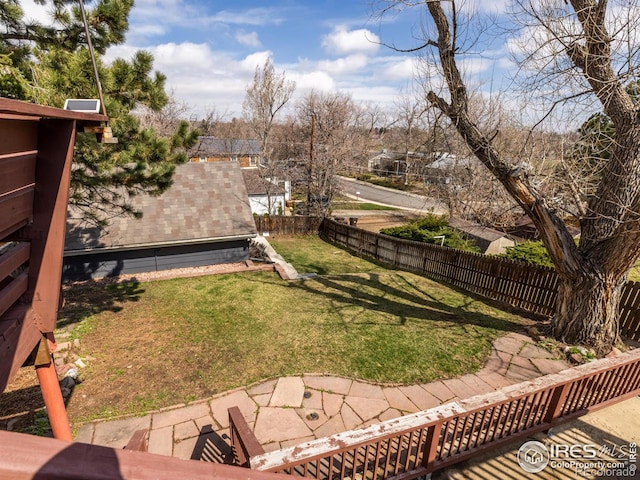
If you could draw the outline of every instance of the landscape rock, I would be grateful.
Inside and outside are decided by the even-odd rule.
[[[581,355],[578,353],[571,353],[569,356],[569,360],[577,364],[582,364],[584,361],[582,355]]]
[[[70,390],[74,387],[76,383],[74,379],[68,376],[66,376],[60,381],[60,385],[62,391],[64,389],[68,389]]]

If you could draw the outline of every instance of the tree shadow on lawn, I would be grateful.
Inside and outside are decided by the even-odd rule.
[[[92,282],[87,284],[65,286],[63,291],[64,305],[59,314],[57,327],[60,328],[77,323],[92,315],[105,311],[118,312],[123,309],[122,303],[138,301],[145,291],[136,278],[115,283],[105,284]]]
[[[397,325],[405,325],[409,318],[419,321],[435,321],[456,323],[460,325],[469,324],[504,331],[516,331],[522,327],[523,323],[495,317],[473,309],[473,305],[483,304],[495,309],[504,310],[487,302],[485,298],[478,298],[470,293],[446,286],[458,300],[462,299],[460,306],[452,306],[439,299],[437,295],[407,280],[401,272],[387,274],[369,273],[364,276],[360,274],[351,274],[324,276],[289,282],[288,286],[327,298],[331,303],[335,311],[343,310],[353,307],[394,315],[399,319]],[[391,279],[395,286],[383,281],[384,278]],[[375,322],[355,321],[359,324]],[[519,315],[514,313],[507,314]]]

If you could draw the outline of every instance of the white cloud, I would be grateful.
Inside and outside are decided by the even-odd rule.
[[[257,32],[250,32],[238,31],[235,36],[236,40],[241,44],[250,47],[256,48],[262,46],[258,36]]]
[[[263,66],[268,58],[272,56],[272,52],[267,50],[267,51],[256,52],[249,55],[244,59],[240,63],[243,69],[252,73],[255,72],[256,67],[260,66],[261,67]]]
[[[329,91],[335,89],[335,82],[333,78],[325,72],[315,70],[311,72],[298,72],[294,71],[287,74],[287,77],[296,82],[296,92],[298,97],[309,91],[314,90]]]
[[[149,36],[160,36],[169,32],[175,27],[190,29],[199,29],[203,31],[210,29],[215,25],[218,33],[230,25],[249,25],[253,26],[276,25],[281,24],[284,18],[273,8],[256,8],[234,11],[224,10],[211,14],[207,13],[207,7],[189,0],[136,0],[130,16],[130,25],[129,38],[145,38]],[[249,46],[257,46],[253,44]]]
[[[338,75],[348,74],[356,72],[367,66],[368,62],[367,56],[363,54],[354,54],[346,57],[335,60],[323,60],[318,62],[318,68],[331,74]]]
[[[51,25],[53,24],[50,13],[51,9],[50,7],[41,5],[37,5],[33,0],[23,0],[19,2],[23,11],[25,20],[30,21],[34,21],[46,25]]]
[[[341,55],[356,53],[374,54],[378,51],[380,39],[376,34],[366,29],[358,29],[349,31],[345,25],[335,27],[333,31],[327,35],[323,37],[322,44],[326,51],[332,54]]]
[[[382,71],[384,78],[391,80],[409,80],[413,78],[415,73],[415,65],[417,60],[414,58],[394,59],[389,60],[389,64],[384,67]]]
[[[168,91],[173,91],[178,99],[187,103],[193,108],[195,114],[202,118],[208,109],[214,109],[218,112],[236,116],[240,115],[246,86],[252,79],[256,63],[269,56],[270,52],[259,52],[240,60],[235,59],[227,53],[214,51],[207,44],[185,43],[167,43],[144,49],[154,55],[154,68],[167,76],[166,85]],[[117,57],[128,59],[140,48],[133,46],[118,46],[108,50],[104,60],[110,61]]]

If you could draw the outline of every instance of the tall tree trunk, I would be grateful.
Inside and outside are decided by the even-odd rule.
[[[612,281],[594,273],[588,272],[578,279],[561,279],[558,292],[557,307],[553,320],[554,336],[559,340],[572,345],[582,345],[593,348],[597,356],[603,356],[610,352],[613,346],[619,341],[618,312],[622,289],[625,283],[625,278]]]

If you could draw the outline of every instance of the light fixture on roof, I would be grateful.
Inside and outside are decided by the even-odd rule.
[[[100,100],[96,99],[67,99],[65,103],[63,108],[66,110],[89,113],[100,113]]]
[[[100,113],[101,102],[97,99],[66,99],[64,106],[65,110],[88,113]],[[97,140],[100,143],[118,143],[117,138],[113,138],[113,133],[110,126],[106,125],[107,126],[93,126],[84,128],[84,133],[92,133],[96,134]]]

